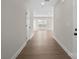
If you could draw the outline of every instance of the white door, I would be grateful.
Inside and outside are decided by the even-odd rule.
[[[32,27],[33,21],[32,23],[33,19],[32,21],[32,15],[30,11],[28,11],[25,13],[26,17],[26,26],[25,24],[26,28],[26,38],[29,39],[30,39],[30,38],[32,34],[32,29],[33,25]]]
[[[77,59],[77,19],[76,6],[76,2],[78,1],[74,0],[73,1],[73,59]]]

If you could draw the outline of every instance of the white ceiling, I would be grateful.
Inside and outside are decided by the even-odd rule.
[[[26,0],[26,8],[32,10],[35,16],[36,15],[45,15],[43,16],[47,15],[45,16],[50,15],[48,16],[52,15],[53,11],[52,9],[57,3],[61,1],[62,0],[49,0],[48,2],[44,0]],[[42,7],[41,3],[45,3],[44,4]]]

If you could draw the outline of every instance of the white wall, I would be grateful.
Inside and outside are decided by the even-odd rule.
[[[58,40],[62,45],[62,46],[66,48],[67,52],[72,55],[73,51],[73,33],[74,35],[73,30],[73,0],[64,0],[64,2],[63,3],[58,5],[55,9],[55,19],[54,23],[55,21],[54,26],[55,34],[58,39]]]
[[[23,44],[26,40],[25,37],[25,19],[24,4],[24,0],[3,0],[1,1],[2,7],[1,6],[2,10],[1,13],[2,11],[2,22],[1,20],[2,24],[1,26],[2,26],[1,30],[3,31],[1,31],[2,37],[1,35],[2,39],[1,37],[2,41],[2,49],[1,47],[2,51],[2,58],[0,59],[11,59],[12,57],[18,50]]]

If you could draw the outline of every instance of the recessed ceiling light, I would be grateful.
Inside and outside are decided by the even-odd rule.
[[[43,2],[41,2],[42,7],[44,5],[46,4]]]

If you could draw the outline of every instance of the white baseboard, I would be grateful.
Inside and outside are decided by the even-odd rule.
[[[34,33],[32,33],[29,39],[31,39],[34,35]]]
[[[73,54],[61,43],[53,34],[53,37],[57,42],[63,49],[69,56],[73,59]]]
[[[12,57],[11,59],[16,59],[16,58],[20,53],[23,49],[27,43],[28,39],[20,48]]]
[[[27,45],[28,40],[32,38],[34,34],[32,32],[32,34],[29,39],[27,39],[17,52],[13,55],[11,59],[16,59],[17,55],[18,56],[25,46],[26,45]]]

